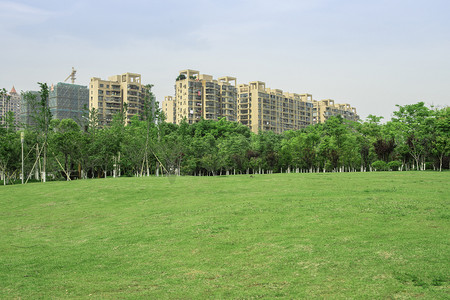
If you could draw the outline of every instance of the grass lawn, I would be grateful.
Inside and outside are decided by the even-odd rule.
[[[248,175],[215,177],[141,178],[102,179],[40,183],[0,187],[0,298],[180,298],[187,299],[210,298],[307,298],[450,299],[450,172],[378,172],[372,173],[298,174]]]

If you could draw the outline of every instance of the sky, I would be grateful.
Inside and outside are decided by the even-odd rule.
[[[397,105],[413,104],[421,101],[438,107],[450,104],[450,1],[446,0],[258,0],[223,1],[201,0],[98,1],[24,0],[0,0],[0,87],[10,90],[14,84],[17,91],[39,90],[38,82],[54,83],[64,82],[74,66],[77,71],[77,84],[88,85],[91,77],[106,79],[110,76],[129,72],[142,74],[142,83],[155,85],[153,89],[158,102],[164,101],[164,96],[174,95],[174,82],[180,70],[192,69],[217,77],[234,76],[239,84],[263,80],[267,87],[293,93],[310,93],[315,100],[334,99],[336,103],[350,103],[364,119],[370,114],[390,118]]]

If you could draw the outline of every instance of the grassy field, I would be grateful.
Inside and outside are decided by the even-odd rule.
[[[187,299],[210,298],[307,298],[449,299],[450,295],[450,172],[379,172],[375,173],[304,174],[247,175],[222,177],[134,178],[98,179],[67,182],[54,182],[0,187],[0,298],[180,298]]]

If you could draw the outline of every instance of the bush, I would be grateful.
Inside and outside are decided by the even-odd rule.
[[[186,79],[186,76],[184,74],[180,74],[176,79],[176,81],[182,80]]]
[[[374,171],[382,171],[387,169],[387,165],[386,162],[379,160],[372,163],[372,168],[376,170]]]
[[[390,170],[394,171],[398,171],[402,165],[403,164],[399,161],[392,161],[388,163],[387,166]]]

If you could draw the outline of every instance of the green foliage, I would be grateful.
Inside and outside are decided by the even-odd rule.
[[[114,116],[111,126],[102,128],[98,125],[98,113],[94,108],[90,111],[87,124],[81,129],[72,121],[67,120],[47,122],[49,112],[45,105],[46,86],[42,85],[41,96],[28,95],[30,102],[36,105],[36,123],[27,131],[24,151],[29,154],[25,160],[25,171],[29,174],[33,165],[41,171],[46,149],[40,153],[41,157],[37,162],[34,156],[36,144],[42,146],[47,139],[50,152],[47,166],[51,174],[64,178],[68,174],[59,175],[63,169],[72,176],[80,178],[119,175],[140,176],[154,174],[211,175],[270,172],[329,172],[370,171],[372,166],[377,170],[398,170],[397,162],[386,166],[389,161],[399,161],[403,170],[441,170],[449,168],[450,150],[450,108],[430,109],[421,103],[399,107],[399,111],[395,112],[393,120],[382,124],[380,117],[370,115],[365,122],[351,122],[339,117],[330,117],[326,122],[295,131],[288,131],[278,135],[268,130],[254,135],[249,128],[237,122],[228,122],[223,118],[217,121],[203,119],[191,125],[184,121],[177,125],[164,122],[164,115],[156,106],[151,84],[146,87],[144,113],[126,121],[124,111]],[[20,173],[14,160],[7,159],[8,172],[17,178]],[[0,151],[5,158],[10,151],[8,142],[2,142]],[[13,132],[13,128],[2,126],[0,132]]]
[[[51,120],[51,127],[53,128],[53,132],[50,136],[50,143],[51,147],[50,149],[53,153],[57,153],[62,155],[64,163],[64,167],[65,175],[69,176],[72,168],[75,168],[75,163],[79,161],[80,152],[79,148],[81,144],[81,133],[79,125],[72,119],[65,119],[61,120]]]
[[[0,131],[0,171],[5,174],[3,183],[6,184],[13,178],[16,178],[17,173],[20,167],[21,158],[21,154],[20,133],[9,130]]]
[[[387,168],[393,171],[397,171],[401,169],[402,163],[399,161],[391,161],[387,164]]]
[[[385,161],[379,160],[372,163],[372,168],[373,168],[377,171],[383,171],[387,169],[387,163]]]
[[[186,79],[186,76],[184,74],[180,74],[176,79],[176,81],[182,80]]]

